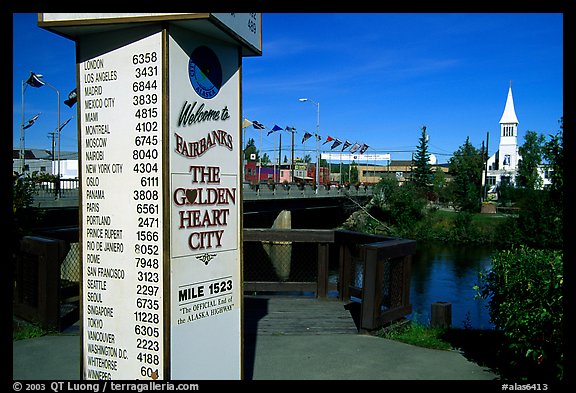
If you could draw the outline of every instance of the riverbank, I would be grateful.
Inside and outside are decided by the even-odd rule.
[[[517,215],[501,213],[474,213],[462,212],[452,209],[435,206],[429,206],[418,220],[408,220],[403,224],[393,224],[386,221],[386,217],[378,208],[369,203],[367,206],[351,214],[341,226],[342,228],[366,233],[413,239],[419,241],[435,241],[465,244],[480,244],[501,247],[509,246],[515,241],[508,234],[507,227],[513,226]]]

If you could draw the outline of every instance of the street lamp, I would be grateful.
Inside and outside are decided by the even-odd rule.
[[[319,140],[320,118],[320,103],[307,98],[300,98],[299,101],[302,102],[310,102],[315,105],[316,105],[317,109],[317,114],[316,137],[316,187],[315,192],[317,195],[320,183],[319,169],[320,165],[319,148]]]
[[[42,75],[30,72],[30,76],[26,81],[22,80],[21,98],[22,112],[22,121],[20,129],[20,155],[21,167],[20,169],[22,174],[24,173],[25,163],[25,134],[24,130],[30,127],[35,121],[38,117],[38,115],[30,119],[27,124],[25,124],[24,101],[24,95],[27,85],[38,88],[44,85],[44,82],[41,81]]]

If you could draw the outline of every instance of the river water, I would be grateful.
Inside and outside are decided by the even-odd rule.
[[[452,326],[456,328],[491,329],[495,326],[490,322],[489,312],[486,301],[475,299],[476,292],[472,287],[479,283],[478,273],[490,268],[492,254],[497,250],[493,247],[477,245],[452,244],[444,242],[431,242],[417,241],[416,253],[412,259],[410,299],[413,311],[407,318],[426,324],[430,323],[431,305],[435,302],[449,302],[452,306]],[[317,211],[313,210],[292,211],[292,228],[333,228],[337,222],[341,222],[341,212],[333,211],[328,214],[321,209]],[[276,214],[267,214],[260,213],[249,216],[245,215],[245,227],[256,227],[265,228],[271,226]],[[335,282],[337,278],[337,269],[331,272],[331,279]]]
[[[432,302],[450,302],[452,309],[452,327],[457,328],[490,329],[495,328],[489,319],[488,301],[475,299],[476,292],[472,287],[479,283],[478,272],[489,270],[491,263],[491,257],[496,250],[486,246],[451,244],[436,242],[417,242],[416,254],[412,258],[411,284],[410,299],[414,311],[408,317],[409,319],[426,324],[430,322]]]

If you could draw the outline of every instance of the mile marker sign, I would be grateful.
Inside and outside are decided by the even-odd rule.
[[[75,14],[39,13],[39,26],[75,40],[77,52],[78,116],[81,190],[82,304],[82,375],[82,379],[242,379],[242,307],[241,88],[241,57],[261,55],[261,17],[259,13],[239,14],[121,13]]]

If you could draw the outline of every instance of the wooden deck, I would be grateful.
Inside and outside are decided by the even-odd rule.
[[[314,298],[300,297],[260,296],[244,296],[244,324],[245,334],[270,335],[305,335],[328,334],[357,334],[358,330],[351,313],[345,307],[345,303],[335,300],[322,300]]]

